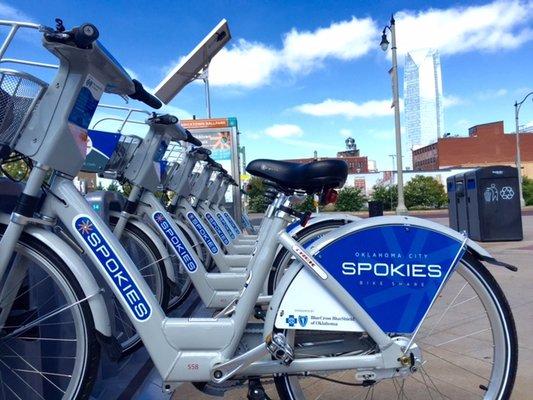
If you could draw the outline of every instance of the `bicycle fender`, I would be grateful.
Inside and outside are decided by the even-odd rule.
[[[52,232],[40,227],[28,225],[23,232],[42,242],[60,257],[67,266],[77,278],[85,296],[90,297],[88,303],[92,314],[95,327],[101,334],[110,338],[112,334],[108,311],[100,287],[81,258],[76,251]],[[8,224],[10,216],[3,213],[0,217],[0,223]]]
[[[325,214],[313,214],[308,223],[303,227],[298,219],[287,226],[286,231],[288,233],[293,237],[297,234],[304,229],[314,225],[321,222],[328,220],[338,221],[353,222],[362,220],[362,218],[352,215],[344,213],[329,213]]]
[[[174,283],[177,283],[177,279],[175,273],[169,254],[164,242],[160,238],[159,234],[154,231],[149,225],[137,218],[129,218],[128,223],[130,223],[144,232],[151,238],[154,244],[163,258],[166,274],[169,280]],[[121,213],[117,211],[111,211],[109,214],[114,217],[119,218]]]

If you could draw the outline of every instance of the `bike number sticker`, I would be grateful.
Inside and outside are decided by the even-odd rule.
[[[208,232],[206,227],[202,223],[194,213],[190,212],[187,215],[187,217],[204,242],[212,254],[217,254],[219,250],[218,247]]]
[[[229,240],[220,227],[211,213],[206,213],[205,216],[207,220],[213,228],[225,246],[230,244]]]
[[[174,229],[163,214],[160,211],[153,213],[152,217],[158,227],[165,236],[169,242],[170,242],[176,253],[180,258],[183,264],[187,269],[191,273],[197,271],[197,265],[191,255],[178,235]]]
[[[73,226],[87,246],[111,279],[130,309],[135,318],[139,321],[144,321],[150,317],[151,313],[151,309],[147,301],[128,272],[123,263],[116,254],[101,233],[88,216],[82,215],[76,217],[73,221]]]

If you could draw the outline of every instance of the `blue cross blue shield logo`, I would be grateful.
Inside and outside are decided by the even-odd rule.
[[[301,326],[304,327],[307,325],[308,321],[308,316],[300,316],[302,315],[298,316],[298,321]]]
[[[286,319],[286,323],[291,327],[295,326],[297,324],[297,320],[294,315],[289,315]]]

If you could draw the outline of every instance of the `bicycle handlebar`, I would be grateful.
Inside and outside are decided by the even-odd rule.
[[[199,147],[202,146],[202,142],[198,139],[194,137],[190,131],[186,129],[187,138],[185,141],[194,145],[195,146]]]
[[[141,83],[135,79],[131,79],[135,87],[135,92],[129,95],[130,98],[140,101],[153,108],[158,109],[162,107],[162,102],[158,98],[146,91]]]

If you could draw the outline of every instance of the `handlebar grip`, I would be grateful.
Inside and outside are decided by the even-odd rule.
[[[158,124],[170,125],[174,125],[178,123],[179,119],[175,116],[169,114],[165,114],[163,115],[159,115],[153,118]]]
[[[129,95],[130,98],[138,100],[155,109],[158,109],[162,107],[162,102],[158,98],[146,91],[141,83],[135,79],[131,79],[135,87],[135,92]]]
[[[202,146],[202,142],[199,139],[195,138],[189,130],[186,130],[187,137],[186,141],[189,143],[193,144],[193,145],[198,147]]]

